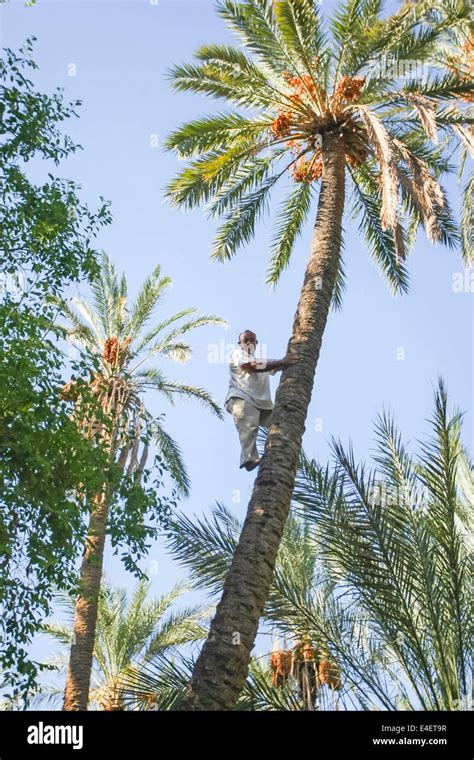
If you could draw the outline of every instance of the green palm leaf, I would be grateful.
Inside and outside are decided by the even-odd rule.
[[[300,183],[294,188],[283,202],[276,226],[270,264],[267,279],[268,284],[276,285],[284,269],[288,266],[296,238],[300,235],[308,215],[313,194],[313,189],[309,183]]]

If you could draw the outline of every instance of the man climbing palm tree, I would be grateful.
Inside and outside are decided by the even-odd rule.
[[[225,402],[225,408],[232,416],[238,432],[241,446],[240,467],[250,471],[256,468],[260,462],[256,442],[259,426],[268,427],[273,408],[268,373],[273,375],[296,361],[296,357],[289,355],[280,360],[253,359],[258,341],[256,334],[248,329],[239,334],[238,348],[233,352],[230,363],[230,378],[229,387]]]
[[[197,661],[182,710],[225,710],[233,708],[247,677],[252,648],[270,590],[278,549],[289,511],[313,385],[330,308],[340,306],[345,284],[343,234],[357,216],[370,253],[383,271],[394,294],[408,291],[407,259],[421,225],[429,240],[453,247],[460,244],[459,230],[439,179],[472,147],[471,118],[467,108],[473,93],[472,78],[440,66],[435,59],[449,29],[458,31],[467,42],[471,37],[471,4],[465,1],[425,0],[404,4],[392,15],[387,15],[380,0],[349,0],[339,4],[331,18],[325,18],[316,0],[218,0],[217,12],[239,41],[240,46],[213,44],[200,46],[193,63],[174,66],[169,74],[174,89],[226,100],[233,108],[185,123],[168,137],[165,145],[189,162],[169,184],[167,194],[174,206],[191,208],[204,204],[209,217],[222,219],[210,257],[223,262],[232,258],[241,245],[249,243],[281,179],[289,183],[274,226],[268,282],[275,286],[289,264],[292,252],[309,214],[314,220],[314,230],[287,351],[298,356],[298,365],[286,367],[276,394],[271,425],[238,546],[207,639]],[[398,66],[383,66],[375,77],[373,65],[389,58],[400,63],[416,60],[428,74],[404,79]],[[460,247],[467,267],[471,264],[473,251]],[[235,646],[234,632],[240,632],[240,646]]]

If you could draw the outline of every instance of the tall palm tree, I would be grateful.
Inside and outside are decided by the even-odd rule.
[[[123,588],[115,588],[104,581],[99,598],[97,626],[93,655],[93,676],[89,702],[93,709],[116,711],[126,709],[121,682],[131,668],[140,671],[144,663],[186,644],[201,640],[206,635],[206,629],[202,624],[204,612],[200,607],[187,607],[176,611],[172,610],[173,605],[186,589],[185,584],[178,584],[170,591],[156,598],[148,598],[150,584],[141,579],[136,585],[131,598]],[[64,647],[70,647],[73,635],[75,601],[73,597],[63,593],[57,595],[57,601],[66,614],[66,623],[54,620],[43,623],[42,630]],[[35,708],[45,704],[55,709],[60,703],[64,689],[54,686],[45,686],[33,700]],[[59,674],[65,673],[67,666],[67,654],[61,653],[45,665],[53,668]]]
[[[58,298],[55,303],[70,323],[67,327],[57,326],[60,333],[98,364],[99,368],[91,384],[103,417],[77,420],[87,434],[97,434],[111,459],[128,478],[140,479],[146,464],[150,445],[153,441],[182,494],[189,493],[189,479],[178,446],[156,417],[147,410],[143,396],[152,389],[172,403],[176,395],[201,401],[222,419],[221,408],[204,389],[169,379],[152,361],[165,358],[184,363],[192,351],[182,337],[196,328],[211,324],[226,324],[222,318],[211,315],[196,315],[196,308],[188,308],[150,324],[163,293],[171,282],[170,277],[162,277],[159,265],[145,281],[134,303],[129,308],[126,276],[119,277],[113,264],[104,252],[101,259],[100,272],[92,287],[92,303],[73,298],[71,303]],[[93,500],[85,549],[80,574],[80,590],[77,598],[73,638],[63,710],[87,710],[104,548],[110,507],[115,495],[112,483],[104,483],[104,488]],[[67,384],[65,393],[74,398],[78,387]]]
[[[472,620],[469,567],[472,559],[474,468],[461,444],[461,415],[448,413],[446,392],[441,381],[436,391],[430,436],[420,443],[418,452],[408,452],[390,414],[380,413],[375,426],[377,446],[373,470],[355,462],[352,451],[333,440],[335,467],[323,466],[301,453],[292,510],[286,523],[270,593],[263,614],[260,639],[270,636],[273,652],[252,661],[249,676],[237,705],[239,709],[283,709],[442,710],[465,709],[469,702],[472,684],[469,643]],[[239,520],[222,505],[216,505],[210,518],[197,519],[177,513],[171,522],[169,541],[174,556],[189,570],[193,586],[216,596],[232,563],[240,528]],[[177,669],[174,710],[185,692]],[[173,680],[157,678],[157,692]],[[182,675],[187,670],[180,659]]]
[[[267,281],[275,285],[289,261],[294,243],[313,207],[318,182],[320,186],[311,249],[287,351],[297,356],[297,362],[283,371],[276,395],[272,422],[240,539],[209,634],[196,665],[183,709],[230,709],[244,684],[260,617],[269,593],[277,554],[289,508],[322,339],[331,303],[340,305],[344,279],[341,257],[343,213],[346,205],[346,187],[351,190],[350,222],[356,217],[372,254],[394,292],[406,292],[408,283],[405,259],[421,224],[430,240],[455,246],[460,238],[438,177],[451,167],[437,138],[470,121],[459,98],[473,91],[473,83],[454,74],[423,68],[446,29],[469,25],[468,2],[443,3],[443,12],[431,12],[431,2],[408,3],[392,16],[384,17],[381,0],[346,0],[326,25],[321,21],[318,3],[311,0],[246,0],[242,2],[218,1],[218,14],[237,36],[245,49],[211,43],[198,49],[195,63],[173,67],[169,75],[175,90],[209,94],[245,109],[221,113],[189,122],[169,136],[166,146],[190,162],[169,185],[168,196],[174,205],[187,208],[206,202],[210,217],[223,217],[211,256],[222,262],[233,256],[241,244],[249,241],[279,179],[291,175],[293,184],[281,206],[276,226]],[[385,65],[388,58],[398,64],[415,61],[421,68],[404,80],[397,65]]]

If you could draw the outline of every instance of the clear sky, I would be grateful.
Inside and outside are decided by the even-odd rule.
[[[267,216],[255,240],[225,265],[208,260],[215,227],[198,209],[190,213],[171,209],[163,199],[163,188],[181,164],[161,147],[166,135],[185,120],[224,109],[223,102],[171,91],[164,72],[175,63],[190,61],[193,51],[203,43],[231,40],[209,1],[151,0],[40,0],[30,9],[21,0],[0,7],[1,45],[17,49],[29,35],[37,36],[34,57],[40,67],[33,77],[39,89],[50,92],[57,86],[64,87],[66,99],[81,99],[80,119],[66,123],[66,131],[85,148],[63,163],[58,173],[82,184],[84,199],[95,208],[100,194],[112,201],[113,224],[102,232],[98,242],[127,276],[132,294],[157,262],[174,283],[161,308],[166,316],[190,305],[228,319],[229,329],[211,326],[192,333],[193,356],[187,365],[164,366],[170,377],[205,387],[222,404],[227,390],[228,368],[225,362],[208,361],[213,347],[231,344],[242,329],[251,328],[268,348],[269,358],[284,356],[309,250],[311,224],[296,245],[291,264],[274,292],[264,283],[273,218]],[[433,403],[433,388],[440,373],[444,377],[452,401],[465,411],[464,441],[472,449],[473,334],[472,325],[472,293],[453,291],[453,275],[465,272],[458,253],[430,244],[422,232],[409,262],[411,293],[393,298],[350,221],[345,220],[345,264],[348,280],[342,311],[331,313],[325,334],[304,439],[306,452],[326,462],[331,435],[353,443],[357,457],[368,458],[374,444],[372,422],[381,407],[391,408],[407,441],[426,434]],[[188,514],[205,512],[218,499],[244,517],[255,474],[239,470],[238,438],[229,414],[222,423],[196,401],[178,402],[173,409],[150,398],[150,409],[167,412],[166,427],[180,445],[192,479],[191,496],[180,505]],[[155,594],[167,590],[182,573],[157,542],[142,567],[158,562],[158,572],[151,577]],[[105,572],[117,583],[135,584],[108,549]],[[49,645],[42,639],[33,650],[38,658],[48,654]],[[454,178],[448,184],[451,202],[456,205],[459,191]],[[337,2],[323,0],[322,10],[329,15]],[[280,376],[270,379],[274,392]],[[233,492],[240,491],[240,501],[232,501]]]

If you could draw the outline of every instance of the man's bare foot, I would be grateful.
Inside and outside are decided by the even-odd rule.
[[[260,458],[257,459],[251,462],[249,462],[244,465],[247,471],[251,471],[257,467],[260,463]]]

